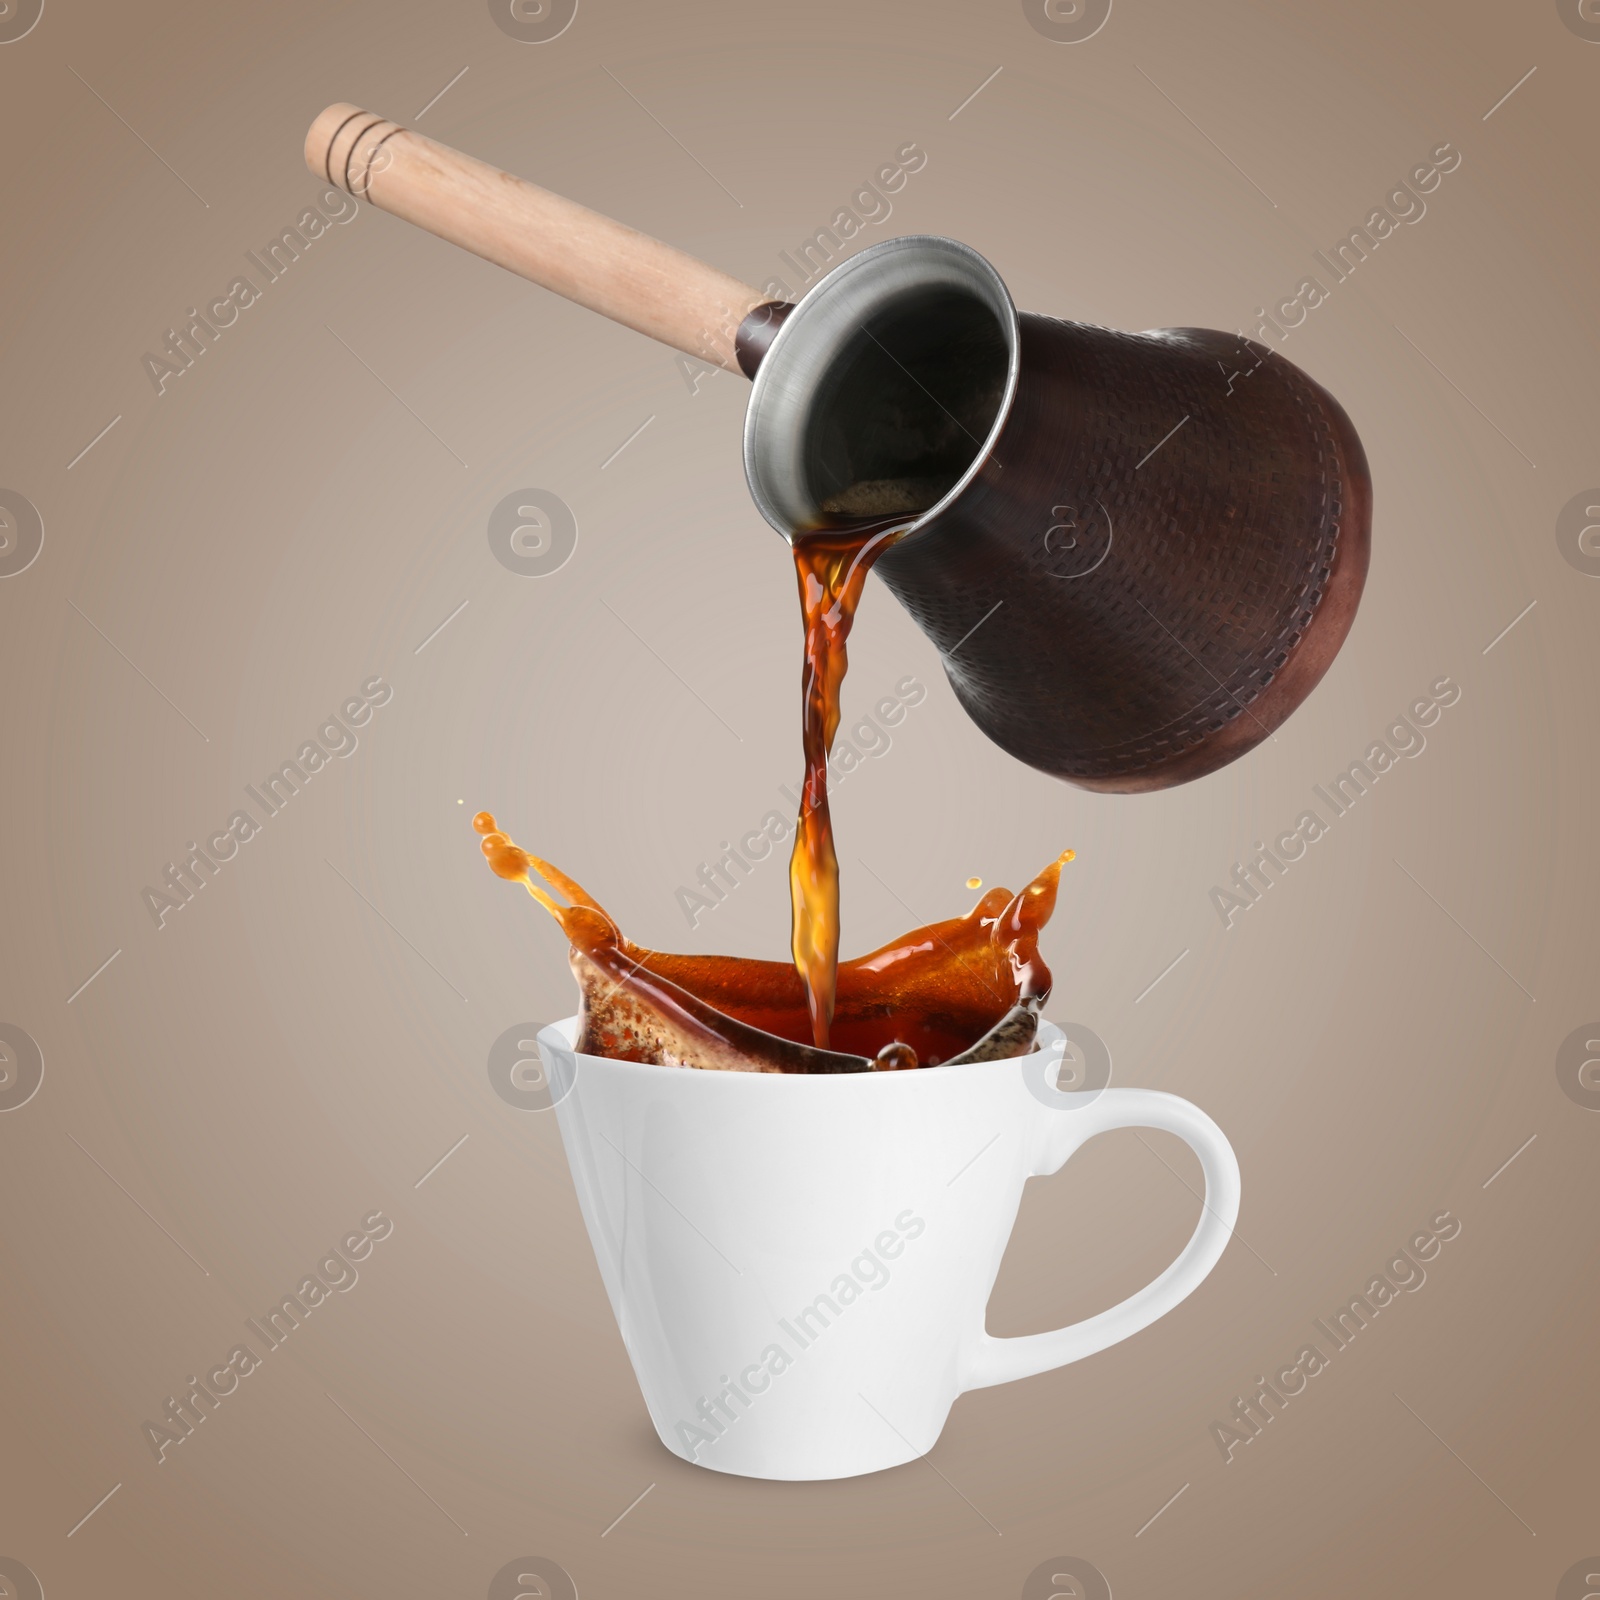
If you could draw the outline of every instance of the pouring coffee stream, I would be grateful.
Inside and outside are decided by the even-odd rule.
[[[838,966],[838,874],[826,794],[826,758],[836,729],[847,633],[869,569],[876,571],[937,647],[956,698],[993,742],[1032,766],[1088,789],[1124,793],[1168,787],[1214,771],[1266,739],[1316,686],[1349,632],[1367,574],[1372,488],[1362,445],[1338,401],[1296,367],[1253,341],[1193,327],[1132,334],[1017,311],[998,272],[970,247],[932,235],[888,239],[841,263],[794,305],[778,302],[665,244],[346,103],[315,121],[304,150],[312,172],[466,249],[680,350],[752,378],[744,435],[745,475],[759,511],[792,544],[806,624],[805,781],[791,866],[793,969],[808,1026],[796,1031],[786,997],[773,1032],[703,994],[695,958],[636,951],[578,886],[517,849],[482,815],[485,851],[501,876],[520,877],[567,930],[586,1001],[586,1033],[604,1039],[593,978],[606,973],[620,1050],[637,1024],[663,1058],[717,1066],[754,1048],[770,1071],[842,1071],[1028,1050],[1044,990],[1025,973],[999,1013],[981,1005],[922,1040],[858,1035],[856,983],[878,957]],[[996,942],[1004,891],[991,891],[969,917],[918,932],[983,925]],[[1017,902],[1054,904],[1056,863]],[[530,864],[573,901],[562,909],[527,877]],[[737,962],[752,992],[777,979]],[[752,1025],[774,1044],[735,1034]]]
[[[827,781],[828,763],[840,719],[842,686],[847,667],[847,640],[867,577],[876,559],[898,538],[906,525],[902,516],[846,529],[820,529],[795,537],[793,544],[805,636],[802,684],[802,741],[805,769],[790,866],[793,959],[805,985],[814,1043],[826,1049],[833,1015],[839,940],[839,875]]]

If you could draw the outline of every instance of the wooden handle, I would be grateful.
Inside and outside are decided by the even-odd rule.
[[[741,370],[734,344],[744,317],[769,298],[686,254],[586,208],[348,103],[329,106],[311,125],[304,148],[307,165],[316,176],[550,290],[677,349],[733,371]]]

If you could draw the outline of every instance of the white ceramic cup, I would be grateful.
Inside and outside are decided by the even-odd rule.
[[[991,1063],[831,1076],[718,1072],[621,1062],[572,1052],[576,1018],[542,1029],[537,1041],[583,1213],[611,1304],[657,1433],[671,1451],[706,1468],[761,1478],[808,1480],[850,1476],[896,1466],[929,1451],[960,1393],[1053,1369],[1118,1343],[1174,1308],[1200,1284],[1223,1253],[1239,1211],[1238,1163],[1218,1125],[1188,1101],[1132,1087],[1063,1091],[1055,1086],[1066,1038],[1046,1022],[1034,1055]],[[1116,1306],[1063,1329],[1007,1339],[986,1333],[985,1311],[1028,1176],[1051,1174],[1095,1134],[1128,1127],[1166,1130],[1184,1139],[1200,1159],[1206,1186],[1200,1221],[1186,1247],[1158,1278]]]

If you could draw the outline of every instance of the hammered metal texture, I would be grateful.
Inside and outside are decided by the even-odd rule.
[[[1020,760],[1086,787],[1125,790],[1161,787],[1212,771],[1268,736],[1319,680],[1350,627],[1366,570],[1370,529],[1370,480],[1360,442],[1338,403],[1296,367],[1257,343],[1207,329],[1176,329],[1137,334],[1023,314],[1021,376],[1013,407],[979,475],[957,501],[880,560],[877,571],[937,646],[959,700],[989,737]]]

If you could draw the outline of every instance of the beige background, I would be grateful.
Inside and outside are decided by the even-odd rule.
[[[56,1594],[480,1596],[506,1561],[546,1555],[589,1595],[1012,1595],[1051,1556],[1092,1560],[1118,1596],[1549,1595],[1599,1543],[1593,1371],[1600,1117],[1560,1091],[1558,1045],[1595,1016],[1597,582],[1561,559],[1558,511],[1597,482],[1593,179],[1600,57],[1554,6],[1119,4],[1088,43],[1050,43],[1015,4],[780,7],[589,0],[557,41],[517,44],[476,3],[128,7],[49,0],[34,30],[0,49],[5,298],[0,481],[41,509],[42,555],[0,586],[6,838],[0,1016],[40,1042],[43,1086],[0,1121],[4,1362],[0,1549]],[[928,644],[875,585],[853,644],[847,711],[913,672],[931,693],[838,799],[848,951],[967,904],[966,876],[1016,885],[1067,844],[1079,850],[1049,942],[1057,1015],[1100,1031],[1123,1081],[1191,1096],[1228,1130],[1246,1178],[1240,1237],[1199,1293],[1155,1328],[1083,1365],[962,1399],[930,1460],[857,1482],[785,1485],[720,1478],[669,1457],[652,1435],[586,1243],[553,1121],[503,1104],[484,1067],[502,1030],[572,1009],[557,930],[482,866],[467,820],[480,805],[593,887],[639,940],[671,947],[782,954],[784,873],[770,866],[691,932],[672,893],[797,775],[797,626],[785,549],[749,506],[738,462],[742,381],[719,375],[692,393],[669,354],[373,211],[324,239],[158,398],[139,360],[320,194],[298,153],[308,120],[341,97],[407,121],[466,66],[417,126],[760,282],[906,140],[929,153],[878,229],[951,233],[993,259],[1023,307],[1116,326],[1241,325],[1445,139],[1464,163],[1283,348],[1345,402],[1372,456],[1377,502],[1372,578],[1353,636],[1324,684],[1276,740],[1212,779],[1151,798],[1090,797],[1011,763],[962,717]],[[1194,1166],[1178,1146],[1122,1134],[1030,1188],[990,1314],[1002,1334],[1081,1317],[1154,1275],[1192,1226]],[[1441,1208],[1463,1223],[1419,1290],[1384,1315],[1258,1440],[1225,1465],[1206,1429]],[[139,896],[372,673],[395,687],[351,758],[325,773],[159,932]],[[1464,692],[1407,762],[1226,932],[1206,894],[1441,674]],[[158,1467],[139,1428],[373,1208],[396,1223],[359,1276]],[[556,575],[514,577],[489,552],[488,511],[523,486],[561,494],[579,519],[577,553]]]

